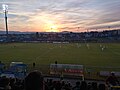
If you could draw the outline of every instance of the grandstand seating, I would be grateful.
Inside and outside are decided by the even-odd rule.
[[[64,80],[60,80],[46,79],[48,80],[44,80],[43,86],[44,84],[44,89],[39,89],[42,90],[108,90],[108,88],[103,82],[102,84],[98,82],[89,82],[89,83],[85,81],[76,81],[76,84],[72,84],[71,82],[68,82]],[[24,85],[24,79],[12,78],[8,78],[4,76],[2,77],[0,77],[0,90],[25,90],[25,85],[24,87],[25,83]],[[120,86],[114,86],[110,88],[113,88],[111,89],[109,90],[120,90]]]

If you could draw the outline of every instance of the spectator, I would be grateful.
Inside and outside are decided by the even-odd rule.
[[[109,85],[115,86],[119,84],[119,82],[117,78],[113,72],[112,72],[110,76],[106,79],[106,84]]]
[[[62,87],[62,90],[72,90],[72,88],[68,86],[70,85],[66,84]]]
[[[54,81],[51,79],[49,79],[46,86],[47,86],[47,89],[45,90],[53,90],[54,86],[53,88],[55,82],[56,81]]]
[[[55,90],[61,90],[62,86],[60,82],[61,81],[57,81],[54,87],[55,87]]]
[[[92,82],[91,90],[98,90],[97,82]]]
[[[82,81],[80,86],[80,90],[87,90],[88,89],[87,84],[85,81]]]
[[[0,86],[2,89],[0,90],[11,90],[11,88],[9,84],[10,84],[10,82],[9,78],[3,77],[0,79]]]
[[[16,82],[16,79],[15,78],[11,78],[10,81],[10,85],[12,89],[13,90],[17,89],[16,88],[16,84],[15,86]]]
[[[99,90],[106,90],[105,84],[99,84],[98,89]]]
[[[76,82],[76,86],[72,88],[74,89],[72,90],[80,90],[80,82]]]
[[[90,90],[92,89],[91,82],[89,82],[87,86],[87,89]]]
[[[25,90],[43,90],[43,77],[40,72],[36,71],[29,73],[27,77],[25,79]]]

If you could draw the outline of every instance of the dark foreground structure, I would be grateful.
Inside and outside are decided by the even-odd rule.
[[[0,77],[0,90],[120,90],[120,87],[119,86],[115,87],[114,86],[112,87],[109,86],[104,83],[94,82],[89,82],[89,83],[85,81],[76,81],[75,85],[72,85],[71,82],[67,82],[64,80],[57,80],[49,79],[45,80],[41,73],[42,72],[34,71],[32,72],[31,72],[27,75],[25,79],[12,78],[8,78],[4,76],[2,77]]]

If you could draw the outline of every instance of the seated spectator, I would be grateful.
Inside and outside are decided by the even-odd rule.
[[[98,87],[97,82],[92,82],[91,89],[92,90],[98,90]]]
[[[110,73],[112,74],[106,79],[106,84],[109,85],[115,86],[119,84],[119,82],[117,78],[114,73]]]
[[[40,72],[36,71],[29,73],[27,77],[25,79],[25,90],[43,90],[43,77]]]
[[[9,84],[10,84],[10,82],[9,78],[7,78],[3,76],[0,80],[0,90],[11,90],[11,88]]]
[[[66,84],[62,87],[62,90],[72,90],[72,88],[68,86],[70,85]]]
[[[80,90],[80,82],[78,82],[80,81],[76,82],[76,86],[72,88],[74,89],[72,90]]]
[[[99,84],[98,89],[99,90],[106,90],[105,84]]]
[[[82,81],[80,86],[80,90],[87,90],[88,89],[86,81]]]
[[[90,90],[92,89],[91,82],[88,82],[87,89]]]
[[[10,81],[10,85],[12,89],[13,90],[17,89],[15,88],[16,86],[15,87],[16,81],[16,79],[15,78],[11,78]]]
[[[55,90],[61,90],[62,86],[60,82],[61,81],[56,81],[56,83],[54,85]]]

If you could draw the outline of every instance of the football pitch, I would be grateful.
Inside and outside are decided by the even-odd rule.
[[[120,43],[87,43],[89,44],[83,43],[71,43],[67,44],[57,43],[9,43],[7,44],[0,44],[0,61],[4,63],[9,63],[15,61],[23,62],[26,64],[31,64],[34,62],[39,65],[45,64],[48,65],[51,63],[54,63],[56,60],[58,63],[65,64],[79,64],[87,66],[101,66],[120,67]]]

